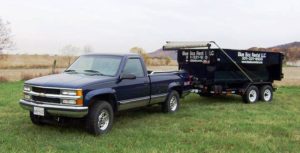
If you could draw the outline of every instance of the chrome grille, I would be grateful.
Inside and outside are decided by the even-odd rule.
[[[32,91],[39,93],[52,94],[60,94],[60,89],[56,89],[46,88],[35,87],[32,87]]]
[[[44,94],[49,94],[60,95],[60,89],[47,88],[39,87],[32,86],[31,89],[34,92]],[[33,95],[32,98],[33,101],[44,102],[50,103],[54,103],[58,104],[60,103],[60,99],[58,98],[53,98],[45,97],[37,95]]]
[[[32,96],[32,100],[40,102],[56,103],[59,104],[60,103],[60,99],[58,98],[50,98],[46,97]]]
[[[27,86],[27,90],[23,89],[24,95],[24,99],[43,103],[62,104],[77,104],[77,100],[82,98],[82,93],[82,89],[61,88],[57,87],[47,87],[39,86],[25,85],[23,86]],[[75,91],[75,96],[74,94],[72,95],[68,92],[62,92],[65,91],[71,91],[74,93]],[[79,90],[81,93],[81,94],[77,95],[77,91]]]

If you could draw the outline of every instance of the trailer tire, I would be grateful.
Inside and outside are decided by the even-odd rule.
[[[178,92],[174,90],[172,90],[168,95],[167,99],[166,100],[162,105],[162,111],[165,113],[173,113],[177,111],[179,109],[180,105],[180,100]]]
[[[273,90],[272,86],[269,85],[265,85],[261,87],[260,92],[260,99],[263,101],[267,102],[271,102],[273,97]]]
[[[104,101],[99,101],[97,102],[91,106],[90,107],[89,113],[86,119],[86,124],[88,132],[89,132],[94,135],[102,135],[108,133],[111,129],[112,128],[114,115],[112,107],[108,102]]]
[[[255,103],[259,98],[259,91],[257,87],[253,85],[251,85],[247,90],[243,96],[243,101],[246,103]]]

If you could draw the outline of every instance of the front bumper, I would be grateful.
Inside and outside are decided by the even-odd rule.
[[[81,118],[87,115],[88,113],[88,107],[80,106],[70,106],[62,105],[44,104],[39,104],[34,102],[21,99],[20,99],[19,103],[21,106],[23,108],[30,111],[33,111],[33,107],[40,107],[44,108],[47,113],[54,116],[59,116],[77,118]]]

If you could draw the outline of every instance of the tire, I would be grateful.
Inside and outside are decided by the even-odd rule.
[[[162,105],[162,111],[165,113],[173,113],[177,111],[179,109],[180,105],[180,100],[178,92],[174,90],[172,90],[168,95],[167,99],[166,100]]]
[[[102,135],[108,133],[111,129],[113,124],[114,114],[112,107],[108,102],[104,101],[99,101],[90,107],[89,113],[86,120],[87,131],[94,135]]]
[[[261,87],[260,92],[260,99],[263,101],[267,102],[271,102],[273,97],[273,88],[269,85],[265,85]]]
[[[32,123],[36,125],[39,125],[40,126],[45,124],[42,122],[42,117],[38,116],[33,114],[33,112],[29,111],[30,118]]]
[[[253,85],[249,87],[246,92],[243,96],[243,101],[246,103],[255,103],[259,98],[259,91],[257,87]]]

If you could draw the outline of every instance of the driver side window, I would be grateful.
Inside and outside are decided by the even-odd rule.
[[[142,65],[141,60],[137,58],[130,58],[128,59],[123,71],[124,74],[132,74],[136,76],[137,77],[144,77],[144,71]]]

